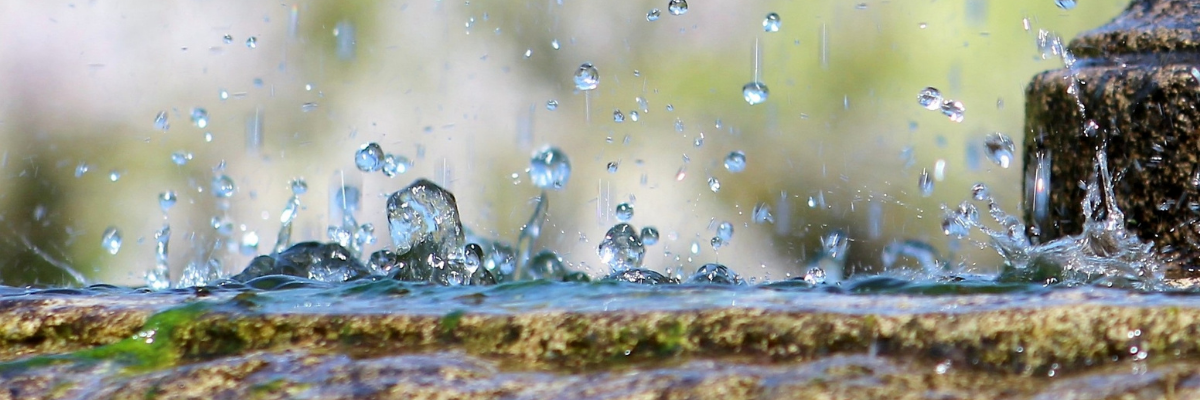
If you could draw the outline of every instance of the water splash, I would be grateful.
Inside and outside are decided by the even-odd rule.
[[[1113,189],[1113,179],[1108,169],[1107,155],[1102,144],[1097,151],[1092,177],[1086,186],[1086,195],[1082,202],[1084,221],[1082,233],[1066,236],[1041,244],[1034,244],[1026,234],[1026,228],[1018,218],[1004,213],[989,194],[975,192],[972,197],[983,197],[987,203],[988,213],[1002,228],[997,230],[986,227],[980,221],[952,213],[948,214],[959,223],[979,229],[991,238],[991,244],[1007,261],[998,278],[1000,282],[1043,282],[1047,284],[1061,283],[1069,286],[1087,284],[1143,290],[1160,290],[1166,286],[1162,282],[1164,265],[1155,255],[1152,242],[1144,242],[1125,228],[1124,214],[1116,205]]]

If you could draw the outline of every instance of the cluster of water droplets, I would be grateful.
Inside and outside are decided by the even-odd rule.
[[[965,107],[962,102],[948,98],[944,98],[939,90],[933,87],[926,87],[919,92],[917,98],[919,105],[928,110],[933,111],[939,111],[953,122],[963,122],[965,115]]]
[[[386,176],[391,177],[406,173],[411,166],[411,161],[406,157],[384,152],[382,146],[375,142],[369,142],[361,146],[355,153],[355,165],[357,169],[363,172],[369,172],[382,171]]]

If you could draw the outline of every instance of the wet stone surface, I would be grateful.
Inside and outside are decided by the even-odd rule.
[[[288,277],[291,289],[262,291],[229,281],[220,286],[152,292],[110,288],[41,291],[13,289],[0,298],[0,383],[13,398],[73,398],[81,395],[120,398],[208,396],[218,398],[350,398],[368,394],[380,398],[561,398],[636,398],[714,398],[840,396],[855,398],[936,393],[949,398],[1060,396],[1179,396],[1195,390],[1200,362],[1200,310],[1193,294],[1145,293],[1095,288],[1058,289],[959,282],[925,285],[865,281],[845,287],[815,287],[789,282],[756,286],[704,284],[658,286],[617,282],[571,283],[531,281],[484,287],[449,287],[371,279],[335,284]],[[851,294],[858,291],[888,294],[882,296]]]
[[[1041,231],[1040,241],[1081,232],[1083,222],[1080,201],[1086,191],[1080,184],[1092,176],[1096,150],[1104,141],[1114,179],[1116,203],[1125,213],[1125,226],[1144,240],[1152,240],[1168,265],[1167,279],[1194,278],[1200,276],[1200,214],[1200,125],[1200,97],[1195,96],[1200,90],[1200,33],[1200,3],[1190,1],[1142,0],[1133,2],[1125,13],[1108,25],[1083,34],[1071,42],[1070,49],[1078,58],[1073,68],[1049,71],[1035,76],[1027,89],[1025,152],[1026,220]],[[1049,183],[1035,180],[1038,155],[1049,159]],[[1040,188],[1045,191],[1040,213],[1034,193]]]

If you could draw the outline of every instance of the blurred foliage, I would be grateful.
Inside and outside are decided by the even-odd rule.
[[[0,247],[10,256],[0,263],[3,284],[70,284],[55,263],[69,265],[98,281],[137,284],[153,262],[153,233],[165,223],[172,225],[171,264],[176,278],[184,266],[218,259],[228,273],[238,271],[251,256],[236,249],[244,234],[254,231],[261,240],[258,253],[271,249],[290,179],[304,177],[310,186],[294,239],[324,239],[330,189],[344,184],[361,185],[365,195],[360,221],[375,223],[380,247],[388,243],[382,196],[424,175],[455,191],[467,226],[481,234],[514,241],[537,193],[524,174],[530,152],[547,142],[568,152],[575,171],[566,191],[550,193],[550,222],[540,245],[558,250],[574,267],[598,274],[595,246],[611,223],[615,204],[633,199],[636,226],[657,225],[665,240],[649,250],[648,266],[659,269],[722,262],[747,275],[796,275],[814,254],[820,235],[843,229],[852,239],[849,263],[857,270],[875,270],[882,247],[897,239],[925,240],[967,267],[993,268],[1000,259],[974,241],[950,241],[940,233],[940,206],[967,200],[972,183],[986,182],[1011,214],[1020,208],[1020,167],[1002,169],[981,158],[983,135],[1003,131],[1021,143],[1023,88],[1036,71],[1061,67],[1057,60],[1043,60],[1034,44],[1039,28],[1070,37],[1115,17],[1126,1],[1091,1],[1066,12],[1049,0],[1019,3],[983,0],[910,2],[846,1],[762,2],[694,1],[686,15],[670,16],[663,2],[546,2],[420,2],[386,1],[277,3],[211,2],[50,4],[9,2],[0,16],[6,46],[0,50],[0,66],[8,78],[0,87],[0,135],[4,148]],[[415,161],[411,172],[392,179],[353,170],[352,152],[368,140]],[[956,124],[915,104],[918,90],[931,85],[967,105],[966,120]],[[571,76],[582,62],[593,62],[601,72],[601,88],[584,94],[573,91]],[[238,183],[238,193],[227,202],[211,198],[208,184],[220,166]],[[942,160],[946,176],[927,199],[916,192],[917,175]],[[771,89],[769,102],[751,107],[741,99],[741,87],[757,77]],[[717,222],[732,221],[738,230],[730,245],[715,252],[707,244]],[[100,235],[108,225],[122,228],[126,244],[115,257],[99,248]],[[778,215],[775,226],[752,224],[749,211],[759,202],[769,203]],[[750,166],[741,174],[725,172],[720,161],[732,150],[745,151]],[[157,207],[157,194],[177,190],[181,202],[164,217]],[[205,107],[213,118],[204,130],[187,121],[192,107]],[[760,21],[770,11],[782,15],[782,31],[765,34]],[[246,146],[254,119],[263,121],[263,145]],[[156,132],[151,122],[158,111],[169,111],[172,129]],[[184,167],[169,162],[172,151],[190,151],[196,157]],[[873,234],[867,210],[874,204],[883,211],[878,234]],[[639,121],[612,122],[612,110],[639,111]],[[212,217],[235,224],[233,235],[223,235],[212,227]],[[646,21],[646,12],[655,7],[664,10],[659,21]],[[74,176],[80,162],[93,166],[90,173]],[[709,191],[708,177],[721,181],[720,192]],[[646,98],[650,111],[637,110],[636,97]],[[106,178],[112,169],[124,172],[116,183]],[[242,44],[251,35],[259,41],[253,50]],[[621,164],[616,174],[605,171],[609,161]],[[544,106],[552,98],[561,104],[554,112]]]

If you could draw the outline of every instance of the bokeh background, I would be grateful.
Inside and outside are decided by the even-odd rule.
[[[557,250],[572,267],[595,275],[605,272],[595,252],[621,201],[635,205],[634,226],[656,226],[663,239],[647,251],[646,266],[660,270],[720,262],[747,276],[778,278],[801,275],[819,247],[820,236],[840,229],[851,239],[847,262],[852,272],[878,271],[880,250],[892,241],[914,239],[930,243],[957,266],[982,272],[995,268],[1001,259],[974,241],[951,240],[940,232],[941,206],[967,200],[972,183],[984,182],[1012,214],[1020,210],[1020,164],[1003,170],[983,156],[983,137],[1001,131],[1021,143],[1024,87],[1034,73],[1062,66],[1035,46],[1039,28],[1069,37],[1108,21],[1126,5],[1125,0],[1091,0],[1065,11],[1051,0],[817,1],[692,0],[686,15],[669,15],[666,1],[219,1],[4,1],[0,7],[0,284],[73,285],[63,267],[78,270],[92,281],[138,286],[154,263],[154,232],[169,222],[172,277],[192,263],[237,273],[255,253],[270,253],[293,178],[309,183],[292,238],[326,240],[331,190],[347,183],[363,188],[362,222],[373,222],[379,240],[368,252],[387,246],[384,196],[424,176],[455,192],[465,225],[481,235],[514,241],[538,194],[526,175],[531,152],[548,143],[568,153],[574,171],[565,190],[549,193],[549,220],[537,247]],[[391,178],[354,169],[354,151],[371,140],[413,163],[406,173]],[[966,104],[966,119],[959,124],[917,105],[916,94],[928,85]],[[598,90],[575,92],[571,75],[582,62],[593,62],[602,77]],[[757,42],[759,79],[771,88],[768,102],[751,107],[742,98],[741,87],[754,79]],[[209,184],[221,164],[237,186],[230,200],[215,200]],[[942,161],[945,170],[930,197],[917,190],[917,175]],[[717,251],[708,244],[718,223],[732,222],[735,236]],[[110,226],[120,230],[124,244],[114,256],[101,247],[101,235]],[[747,169],[735,174],[722,168],[723,157],[735,149],[746,153]],[[750,211],[760,202],[773,208],[774,224],[754,224]],[[781,15],[781,31],[764,33],[762,21],[770,11]],[[157,195],[174,190],[179,203],[163,215]],[[198,128],[189,117],[196,106],[208,110],[208,126]],[[155,129],[155,115],[167,112],[169,130]],[[255,252],[238,249],[255,234],[260,240]],[[183,166],[171,160],[176,151],[192,155]],[[663,10],[657,22],[645,18],[651,8]],[[613,122],[614,109],[627,115],[624,123]],[[710,190],[709,177],[720,181],[719,192]],[[634,100],[646,98],[647,112]]]

